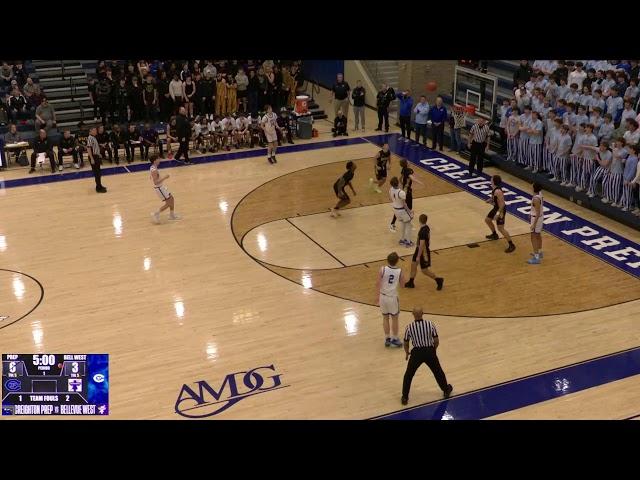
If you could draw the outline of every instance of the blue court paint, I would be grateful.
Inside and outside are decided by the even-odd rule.
[[[591,388],[640,374],[640,347],[584,362],[501,384],[447,399],[377,417],[374,419],[401,420],[476,420],[486,418]],[[418,372],[412,382],[433,381],[431,372],[424,366]]]
[[[37,172],[28,177],[10,180],[0,181],[0,188],[9,188],[50,183],[88,178],[94,178],[91,169],[79,171],[72,171],[67,173],[42,175],[44,174]],[[328,148],[367,143],[365,139],[358,137],[345,138],[327,141],[293,145],[289,145],[278,147],[277,154],[300,152]],[[257,149],[237,151],[220,154],[197,157],[189,159],[195,164],[199,164],[266,156],[267,148],[257,148]],[[149,163],[137,163],[118,166],[105,167],[103,161],[102,175],[107,176],[117,174],[145,171],[149,169]],[[161,168],[188,166],[181,162],[173,160],[166,160],[161,162]]]
[[[640,245],[563,209],[545,201],[544,206],[544,231],[609,264],[626,272],[640,279]],[[468,168],[466,164],[445,155],[441,152],[431,150],[412,142],[408,144],[400,141],[397,134],[366,138],[379,146],[387,140],[392,152],[403,157],[442,179],[479,198],[486,200],[491,192],[490,176],[486,174],[470,177],[467,172]],[[503,182],[502,186],[508,213],[529,222],[530,204],[532,193],[522,191]],[[640,295],[640,284],[638,284],[638,292]],[[506,229],[510,228],[507,220]],[[488,205],[487,212],[492,208]]]

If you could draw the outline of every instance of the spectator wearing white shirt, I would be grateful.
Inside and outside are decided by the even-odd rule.
[[[569,73],[568,78],[568,82],[570,85],[574,83],[577,84],[578,88],[582,89],[582,84],[584,80],[587,76],[586,72],[583,69],[583,63],[577,61],[575,70]]]
[[[615,128],[612,115],[610,113],[606,113],[603,118],[603,122],[600,127],[598,134],[599,141],[603,141],[611,142]]]
[[[591,90],[589,86],[584,85],[582,88],[582,94],[580,94],[578,99],[578,103],[586,108],[588,112],[591,105],[591,103],[593,99],[591,92]]]
[[[640,131],[638,122],[634,118],[630,118],[626,120],[626,130],[623,136],[627,146],[639,144],[638,143],[640,140]]]
[[[177,112],[179,108],[183,105],[183,83],[179,78],[178,74],[174,74],[173,78],[169,84],[169,93],[172,100],[173,100],[175,113]]]
[[[560,79],[560,83],[556,88],[556,93],[557,91],[556,97],[559,99],[565,99],[565,98],[569,91],[569,87],[567,86],[567,82],[566,78],[562,77]]]
[[[579,103],[580,95],[580,91],[577,89],[579,88],[577,83],[571,83],[570,85],[570,89],[567,93],[564,98],[567,102],[576,104]]]
[[[638,79],[636,78],[630,78],[629,83],[629,85],[626,90],[624,94],[624,98],[628,98],[633,102],[635,102],[638,97],[640,93],[640,88],[638,88]]]
[[[552,75],[558,67],[558,62],[555,60],[547,60],[545,64],[542,66],[541,70],[544,75],[550,79]]]
[[[599,140],[600,138],[599,133],[601,125],[602,125],[603,121],[602,115],[602,111],[599,107],[595,107],[589,116],[589,123],[594,125],[594,134]]]
[[[632,102],[629,100],[625,100],[624,103],[624,108],[621,114],[621,124],[623,123],[629,118],[635,119],[637,115],[637,113],[632,107]]]
[[[603,113],[606,108],[606,102],[602,97],[602,93],[601,89],[597,88],[597,89],[593,90],[592,98],[590,102],[590,111],[596,108],[600,108]]]
[[[616,82],[614,78],[614,72],[610,70],[606,72],[606,76],[604,80],[600,84],[602,92],[604,97],[609,97],[611,94],[611,89],[615,86]]]

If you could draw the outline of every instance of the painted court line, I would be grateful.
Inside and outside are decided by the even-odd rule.
[[[91,170],[64,173],[33,176],[15,179],[4,180],[4,188],[12,188],[88,178],[94,178]],[[367,143],[365,139],[358,137],[303,144],[290,145],[278,147],[278,153],[291,153]],[[199,157],[195,157],[191,159],[194,165],[257,157],[266,155],[267,148],[251,149]],[[137,163],[126,166],[115,166],[102,168],[102,176],[118,174],[145,171],[149,169],[149,163]],[[165,160],[160,163],[160,168],[190,167],[177,160]]]
[[[544,201],[544,231],[570,244],[588,254],[596,257],[612,266],[640,279],[640,244],[608,230],[546,201]],[[486,199],[491,192],[490,176],[486,174],[470,177],[467,173],[468,165],[445,155],[441,152],[431,150],[422,146],[415,147],[410,144],[399,142],[397,134],[366,138],[366,140],[377,145],[388,142],[391,151],[442,179],[479,198]],[[527,222],[529,221],[531,194],[503,182],[507,212]],[[637,289],[640,295],[640,283]]]
[[[380,416],[373,419],[400,420],[478,420],[546,401],[640,374],[640,346],[632,349],[516,380],[409,409]],[[426,367],[419,370],[413,382],[424,380],[423,375],[432,375]]]

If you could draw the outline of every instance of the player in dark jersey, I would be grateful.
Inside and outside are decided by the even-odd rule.
[[[500,175],[494,175],[491,180],[492,190],[491,196],[487,199],[487,203],[492,203],[494,206],[485,219],[486,223],[492,232],[491,234],[486,236],[487,239],[492,240],[497,240],[499,237],[493,223],[495,217],[496,227],[508,242],[508,246],[504,253],[512,253],[516,248],[509,234],[505,228],[506,205],[504,199],[504,194],[500,186],[502,181]]]
[[[388,143],[384,143],[381,149],[378,153],[375,160],[374,171],[376,182],[376,186],[374,186],[374,178],[369,178],[369,186],[378,193],[382,193],[379,187],[383,186],[386,181],[387,175],[387,169],[391,166],[390,157],[391,155]]]
[[[414,280],[416,276],[418,263],[419,262],[422,273],[431,278],[436,282],[437,290],[441,290],[443,288],[444,278],[438,276],[429,269],[431,265],[430,244],[430,229],[427,224],[428,218],[426,214],[421,214],[419,218],[420,226],[416,248],[412,258],[411,273],[410,279],[405,285],[406,288],[415,288]]]
[[[401,159],[399,163],[401,167],[401,177],[402,187],[406,194],[406,203],[408,208],[412,211],[413,204],[412,189],[412,185],[414,181],[419,184],[424,185],[414,175],[414,171],[409,167],[406,159]],[[396,231],[395,227],[396,219],[395,214],[389,227],[392,232]]]
[[[331,217],[335,217],[340,216],[339,209],[344,207],[350,203],[350,199],[345,190],[346,186],[350,187],[354,195],[357,195],[350,181],[354,178],[354,174],[357,167],[353,161],[349,161],[346,165],[347,171],[334,183],[333,188],[336,196],[339,200],[335,207],[331,209]]]

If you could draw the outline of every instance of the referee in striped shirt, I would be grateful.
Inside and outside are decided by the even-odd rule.
[[[408,361],[407,368],[404,376],[401,401],[404,406],[408,403],[408,398],[411,385],[415,373],[422,363],[426,363],[431,370],[439,386],[443,392],[445,398],[449,397],[453,389],[452,385],[448,384],[446,378],[436,354],[436,350],[439,344],[439,339],[435,325],[431,321],[422,319],[423,313],[422,308],[417,307],[413,309],[414,321],[406,327],[404,339],[404,347]],[[413,349],[409,353],[409,346],[410,340],[413,344]]]
[[[87,140],[87,145],[86,149],[89,157],[89,161],[94,175],[96,186],[96,192],[101,193],[106,193],[107,189],[101,184],[101,165],[100,148],[96,138],[97,130],[94,125],[89,131],[89,134]]]
[[[470,137],[471,141],[470,152],[471,152],[469,166],[469,175],[474,176],[474,169],[477,163],[479,173],[482,174],[484,163],[484,152],[486,148],[490,132],[490,128],[484,118],[478,117],[475,124],[470,128]]]

